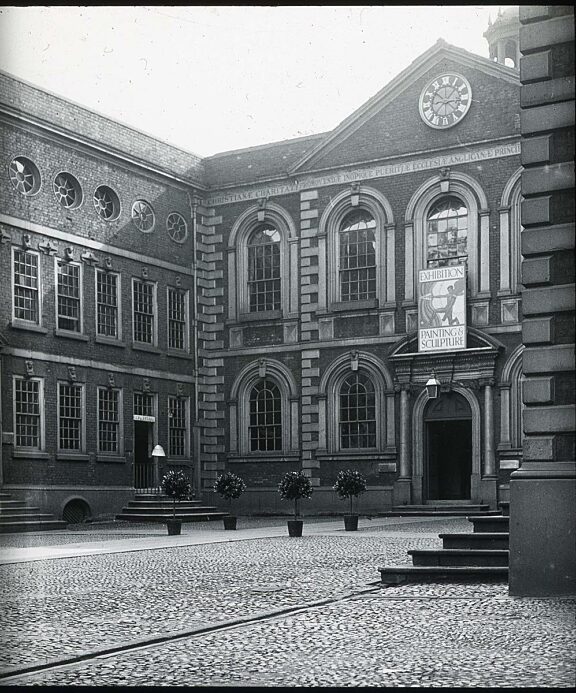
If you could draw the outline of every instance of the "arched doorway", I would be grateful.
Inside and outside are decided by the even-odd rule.
[[[426,500],[469,500],[471,496],[472,452],[472,414],[470,406],[465,397],[453,391],[428,402],[424,410],[424,496]]]

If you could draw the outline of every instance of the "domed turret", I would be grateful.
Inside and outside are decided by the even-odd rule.
[[[518,69],[519,65],[519,30],[520,26],[519,19],[519,10],[518,6],[507,8],[503,13],[499,8],[498,15],[493,23],[490,19],[488,28],[483,35],[486,39],[489,45],[489,53],[490,59],[501,64]]]

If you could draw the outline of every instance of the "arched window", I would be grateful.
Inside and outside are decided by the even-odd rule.
[[[246,209],[235,221],[228,240],[227,284],[228,304],[228,318],[231,323],[272,319],[287,319],[296,317],[299,304],[298,269],[298,248],[296,227],[288,212],[279,205],[272,202],[266,202],[265,206],[253,205]]]
[[[247,364],[238,374],[232,385],[229,402],[229,448],[231,454],[243,456],[254,454],[260,458],[293,457],[299,455],[299,402],[297,385],[289,368],[275,359],[263,358]]]
[[[433,203],[428,212],[426,220],[426,267],[433,268],[451,265],[468,264],[468,210],[465,204],[458,198],[454,196],[445,196]]]
[[[281,395],[277,385],[267,378],[258,382],[252,389],[250,395],[250,418],[249,429],[250,451],[277,451],[282,449],[282,408]]]
[[[362,300],[368,300],[376,298],[376,242],[375,237],[376,221],[368,211],[362,209],[347,214],[341,224],[339,234],[339,270],[341,301],[346,302]]]
[[[280,252],[280,235],[277,229],[271,224],[262,224],[253,231],[248,240],[248,270],[249,308],[250,312],[256,312],[280,310],[281,306],[281,275]]]
[[[376,447],[376,401],[374,385],[368,375],[362,372],[354,372],[345,379],[340,387],[339,400],[339,423],[340,449],[360,449]]]

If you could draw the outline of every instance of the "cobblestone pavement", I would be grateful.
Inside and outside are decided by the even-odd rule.
[[[388,588],[375,587],[375,592],[239,626],[98,658],[53,670],[6,679],[4,685],[175,685],[230,686],[520,686],[565,687],[575,683],[574,641],[574,601],[511,599],[504,584],[458,584],[426,583]],[[378,567],[387,564],[410,564],[407,549],[440,546],[440,540],[409,534],[404,522],[397,536],[377,537],[354,533],[307,536],[297,539],[280,537],[15,564],[0,566],[0,601],[3,614],[0,641],[0,666],[31,664],[153,636],[215,624],[316,601],[335,599],[379,580]],[[450,522],[420,523],[430,532],[457,531]]]

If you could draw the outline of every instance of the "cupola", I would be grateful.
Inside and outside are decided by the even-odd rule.
[[[503,65],[517,69],[519,69],[519,30],[520,26],[519,19],[519,6],[514,6],[509,8],[504,11],[499,10],[496,18],[493,23],[490,18],[488,28],[483,35],[486,39],[489,45],[489,55],[490,59]]]

